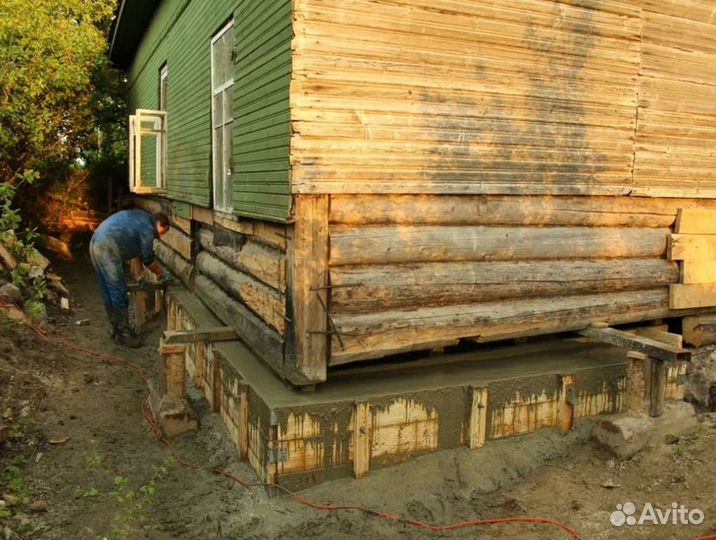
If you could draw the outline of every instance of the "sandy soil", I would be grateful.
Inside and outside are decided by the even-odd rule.
[[[257,481],[247,464],[239,462],[218,418],[203,407],[201,430],[174,441],[175,454],[199,466],[197,471],[175,462],[169,449],[155,438],[139,411],[146,387],[133,371],[63,347],[60,343],[66,341],[137,362],[151,372],[156,368],[158,323],[150,324],[145,336],[148,345],[134,352],[114,345],[108,338],[108,328],[87,260],[61,269],[75,296],[71,315],[55,313],[48,342],[24,328],[0,321],[0,422],[11,426],[14,438],[0,447],[0,538],[15,538],[425,538],[569,538],[568,533],[549,524],[521,523],[486,525],[449,532],[433,532],[399,521],[390,521],[358,511],[325,511],[305,507],[289,497],[271,497],[261,488],[248,489],[208,471],[218,466],[250,482]],[[352,504],[397,514],[405,518],[446,525],[465,520],[535,515],[559,521],[577,530],[583,538],[694,538],[715,533],[715,417],[706,412],[694,434],[654,445],[630,460],[617,461],[589,439],[591,425],[586,422],[567,436],[548,430],[528,436],[492,443],[476,453],[463,449],[428,455],[412,463],[373,472],[363,480],[341,479],[303,491],[302,496],[320,504]],[[640,508],[647,502],[665,510],[673,502],[704,511],[705,519],[701,525],[610,525],[610,514],[629,500]]]

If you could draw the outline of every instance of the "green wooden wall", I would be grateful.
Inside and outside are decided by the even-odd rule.
[[[167,159],[168,197],[209,207],[211,199],[211,122],[210,39],[233,15],[235,36],[234,117],[234,145],[233,206],[236,214],[274,220],[286,220],[290,204],[289,164],[289,90],[291,63],[291,0],[163,0],[143,40],[129,72],[130,108],[158,108],[159,73],[162,65],[168,65],[168,152]]]

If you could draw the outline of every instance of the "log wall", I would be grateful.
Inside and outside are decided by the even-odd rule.
[[[390,354],[456,344],[461,339],[487,341],[580,329],[597,320],[617,324],[679,315],[681,311],[669,309],[669,286],[679,282],[679,265],[667,258],[667,244],[680,208],[713,209],[714,201],[617,197],[562,197],[383,195],[335,195],[331,197],[329,221],[330,318],[335,327],[331,342],[330,365],[386,356]]]

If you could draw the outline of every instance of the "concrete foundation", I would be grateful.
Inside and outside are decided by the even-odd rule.
[[[548,428],[568,430],[583,418],[626,411],[626,352],[621,348],[572,340],[513,346],[502,346],[470,353],[435,356],[412,365],[359,368],[334,374],[313,393],[303,392],[278,379],[273,371],[260,362],[240,341],[187,344],[184,363],[191,379],[223,420],[240,456],[249,461],[262,481],[297,489],[338,476],[367,474],[373,469],[406,461],[422,454],[463,446],[477,449],[494,440]],[[171,288],[167,294],[168,331],[216,326],[221,324],[199,300],[182,288]],[[674,365],[667,370],[666,398],[682,399],[684,366]]]

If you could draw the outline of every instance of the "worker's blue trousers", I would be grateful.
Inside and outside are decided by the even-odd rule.
[[[123,268],[123,263],[118,246],[112,241],[98,242],[93,238],[90,244],[90,256],[97,275],[101,296],[108,313],[117,308],[126,308],[128,304],[127,289]]]

